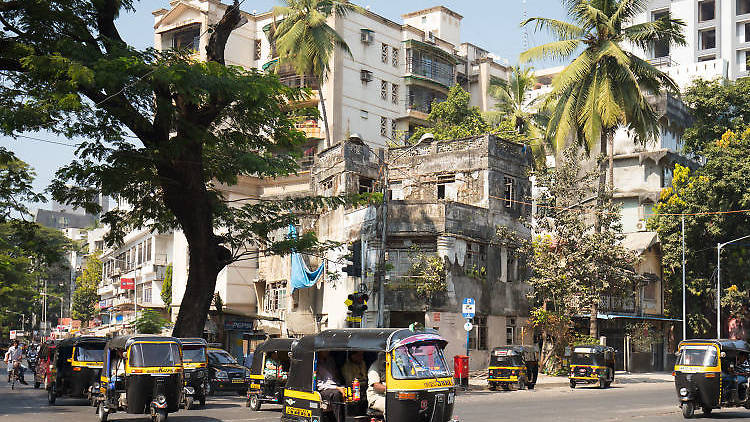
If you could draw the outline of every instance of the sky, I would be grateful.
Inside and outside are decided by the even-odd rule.
[[[358,5],[370,7],[372,11],[396,22],[402,22],[401,15],[410,12],[438,5],[442,5],[462,15],[461,36],[462,41],[470,42],[508,60],[512,64],[517,63],[518,56],[523,49],[522,32],[519,24],[523,19],[523,0],[411,0],[407,2],[394,0],[354,0]],[[0,137],[0,146],[12,150],[18,157],[32,166],[37,174],[33,185],[37,191],[43,191],[54,179],[56,170],[74,159],[75,147],[67,146],[81,141],[68,139],[47,133],[28,133],[24,135],[49,141],[47,142],[25,138]],[[153,17],[151,12],[161,7],[169,8],[169,0],[141,0],[135,2],[136,12],[123,14],[117,22],[118,30],[128,43],[138,48],[150,47],[153,43]],[[539,16],[564,19],[564,11],[559,0],[525,0],[528,16]],[[262,12],[280,4],[278,0],[244,0],[241,10]],[[535,34],[532,27],[528,29],[528,46],[534,46],[549,40],[542,34]]]

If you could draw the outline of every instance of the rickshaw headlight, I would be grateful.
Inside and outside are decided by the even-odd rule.
[[[681,396],[686,396],[688,395],[688,391],[686,387],[685,389],[684,387],[679,390]]]
[[[216,373],[216,377],[219,378],[226,378],[228,377],[227,372],[222,370],[218,370]]]
[[[157,396],[155,400],[158,404],[162,405],[162,404],[166,403],[166,397],[163,395],[161,394]]]

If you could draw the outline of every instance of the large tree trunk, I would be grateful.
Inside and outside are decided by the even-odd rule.
[[[319,83],[320,85],[318,90],[321,106],[322,116],[324,124],[325,131],[326,137],[324,144],[324,148],[328,148],[331,144],[330,132],[329,127],[327,116],[327,112],[324,98],[322,88],[322,78],[319,78]]]
[[[591,310],[590,321],[589,334],[591,337],[598,338],[599,333],[598,318],[598,303],[595,302],[591,304],[590,312]]]
[[[606,184],[606,173],[604,169],[604,164],[601,160],[602,156],[606,153],[608,142],[607,136],[605,131],[602,131],[600,138],[600,153],[597,159],[597,164],[599,172],[599,179],[597,191],[597,197],[596,202],[597,206],[597,210],[601,210],[605,196]],[[602,219],[600,214],[596,213],[594,217],[595,231],[600,233],[603,229],[601,221]]]

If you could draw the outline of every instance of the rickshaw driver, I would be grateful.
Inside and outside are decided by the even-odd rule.
[[[340,383],[336,374],[336,367],[335,362],[330,355],[330,351],[322,350],[317,353],[318,360],[317,371],[317,388],[323,400],[327,400],[330,404],[336,422],[345,422],[345,407],[344,398],[346,394],[346,389]]]
[[[378,355],[378,359],[370,366],[368,373],[368,383],[367,396],[369,408],[385,414],[385,399],[386,385],[385,381],[386,377],[385,370],[385,355],[381,351]]]

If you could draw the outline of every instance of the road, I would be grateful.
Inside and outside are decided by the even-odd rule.
[[[639,383],[615,385],[609,390],[582,387],[572,390],[566,387],[554,387],[533,391],[488,392],[482,391],[461,394],[457,399],[455,414],[462,422],[508,420],[528,422],[543,421],[598,421],[683,421],[675,402],[673,384],[666,382],[655,383]],[[0,421],[5,422],[84,422],[97,420],[94,410],[86,402],[60,398],[55,406],[47,406],[45,392],[26,385],[12,391],[3,378],[0,382]],[[170,415],[169,422],[210,422],[279,421],[279,406],[266,406],[261,412],[253,412],[246,408],[241,397],[230,395],[211,397],[205,409],[183,411]],[[750,416],[750,411],[735,409],[715,411],[714,417],[723,420],[747,420]],[[150,419],[141,416],[118,413],[110,416],[110,420],[137,420],[146,422]]]

